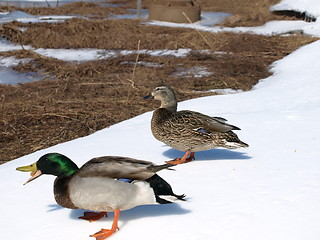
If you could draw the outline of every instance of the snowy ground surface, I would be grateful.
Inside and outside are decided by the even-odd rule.
[[[235,28],[216,26],[212,27],[204,25],[200,20],[200,22],[196,22],[192,24],[186,24],[167,22],[156,21],[148,22],[147,24],[164,26],[171,27],[176,27],[196,29],[213,33],[223,32],[246,33],[258,34],[265,35],[269,36],[277,34],[285,34],[297,32],[309,35],[320,37],[320,21],[312,22],[307,22],[300,20],[302,21],[275,21],[269,22],[262,26],[252,27],[235,27]],[[320,16],[318,15],[315,17],[317,18]]]
[[[316,0],[282,0],[281,2],[273,6],[272,6],[270,10],[275,11],[280,11],[285,10],[294,11],[302,13],[305,13],[312,16],[316,18],[320,16],[320,1]]]
[[[76,17],[74,16],[58,16],[54,15],[38,16],[33,15],[20,11],[14,11],[12,12],[0,12],[0,24],[6,23],[15,20],[19,22],[26,23],[46,22],[53,23],[60,22]]]
[[[50,7],[59,6],[73,2],[75,2],[78,0],[1,0],[0,2],[0,6],[11,6],[13,5],[17,7],[45,7],[52,6]],[[83,0],[83,2],[94,2],[95,0]]]
[[[228,119],[230,123],[239,126],[242,130],[237,133],[241,139],[251,145],[249,148],[237,150],[218,149],[197,153],[195,161],[176,167],[176,171],[163,171],[159,174],[169,182],[177,194],[185,193],[188,201],[178,204],[150,206],[141,206],[121,213],[119,224],[120,230],[109,239],[143,239],[208,240],[271,240],[318,240],[320,236],[319,224],[320,220],[320,132],[319,128],[320,116],[320,62],[320,40],[299,49],[281,60],[274,63],[271,69],[273,75],[260,81],[252,91],[195,99],[179,103],[179,108],[199,111],[209,115],[220,116]],[[52,192],[54,176],[44,176],[25,186],[22,185],[29,176],[25,173],[15,171],[16,167],[34,162],[42,155],[49,152],[60,152],[70,157],[80,166],[92,157],[107,155],[120,155],[149,160],[159,164],[169,159],[180,157],[183,153],[172,149],[155,140],[150,131],[150,120],[152,111],[112,126],[85,137],[51,147],[20,158],[0,166],[0,197],[2,218],[1,223],[1,239],[11,240],[15,239],[28,240],[41,239],[54,240],[90,239],[89,235],[103,228],[110,228],[113,215],[109,218],[90,223],[78,219],[84,210],[71,210],[62,208],[55,203]],[[300,1],[282,1],[290,5]],[[10,62],[2,59],[2,64]],[[301,26],[310,24],[301,22]]]

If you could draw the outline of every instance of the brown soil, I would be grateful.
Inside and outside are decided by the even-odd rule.
[[[285,37],[277,36],[270,37],[245,34],[220,33],[214,34],[187,29],[171,28],[146,25],[137,20],[103,20],[112,13],[126,13],[127,9],[134,8],[133,1],[118,0],[114,3],[127,3],[117,8],[104,7],[91,3],[74,3],[55,8],[37,8],[19,9],[11,7],[2,7],[3,10],[20,10],[33,14],[43,15],[52,14],[75,14],[88,17],[86,19],[78,18],[59,23],[43,23],[23,24],[14,22],[0,26],[0,35],[13,42],[38,48],[92,48],[120,50],[190,48],[194,50],[185,58],[167,57],[153,57],[145,54],[120,56],[113,58],[82,63],[69,63],[41,56],[31,51],[8,52],[0,53],[0,56],[15,56],[19,58],[33,58],[31,62],[15,67],[19,71],[35,72],[46,76],[44,80],[14,86],[10,85],[0,85],[0,162],[2,163],[53,145],[90,134],[98,130],[153,109],[158,106],[157,102],[141,100],[157,85],[164,83],[172,86],[177,92],[179,101],[211,94],[204,91],[219,88],[228,88],[248,90],[260,80],[270,75],[268,68],[271,63],[287,55],[299,47],[314,41],[314,38],[297,34]],[[226,20],[224,24],[230,26],[247,26],[260,25],[269,20],[288,18],[283,16],[274,15],[268,11],[268,7],[278,1],[244,0],[215,0],[214,4],[209,0],[197,0],[204,10],[228,12],[233,13],[233,17]],[[203,67],[214,75],[196,78],[190,73],[186,75],[176,74],[180,71],[191,69],[193,67]],[[142,1],[146,8],[151,1]],[[211,50],[208,54],[196,50]],[[20,27],[26,27],[26,31],[19,31]],[[155,67],[145,63],[156,63]],[[225,54],[216,54],[221,51]]]

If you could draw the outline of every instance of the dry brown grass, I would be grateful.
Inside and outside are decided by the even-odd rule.
[[[180,101],[209,94],[201,91],[217,88],[228,88],[249,90],[258,80],[269,76],[268,67],[272,62],[285,56],[301,46],[316,40],[299,34],[288,37],[272,36],[272,37],[243,34],[222,33],[216,34],[202,32],[203,36],[194,30],[141,25],[137,20],[102,20],[95,16],[95,20],[73,19],[63,23],[49,24],[42,23],[30,24],[13,23],[4,25],[0,32],[3,36],[16,43],[29,45],[38,48],[78,48],[125,49],[131,50],[144,49],[166,49],[189,48],[197,50],[210,49],[212,53],[206,54],[195,52],[184,58],[164,57],[153,57],[145,54],[121,56],[109,59],[76,64],[43,57],[31,51],[7,52],[0,55],[5,56],[14,55],[19,58],[33,58],[31,62],[15,67],[19,71],[38,72],[56,80],[45,80],[14,86],[0,85],[0,150],[0,162],[4,162],[46,147],[62,142],[80,137],[155,108],[158,103],[142,101],[142,98],[155,86],[161,83],[172,85],[176,90]],[[250,17],[247,8],[260,8],[259,1],[239,1],[243,4],[242,8],[238,1],[213,1],[208,1],[202,0],[204,9],[237,13],[243,16],[242,23],[252,24],[254,17]],[[29,13],[50,14],[67,11],[92,13],[95,5],[75,5],[54,9],[28,9]],[[214,75],[198,78],[174,75],[180,69],[190,69],[194,67],[204,67]],[[260,1],[262,13],[271,1]],[[149,67],[141,64],[147,62],[157,63],[160,67]],[[22,26],[28,28],[23,33],[18,29]],[[215,54],[214,51],[221,51],[227,54]],[[133,4],[130,0],[128,7]]]
[[[34,15],[77,15],[85,17],[88,17],[92,19],[99,19],[108,17],[112,14],[124,14],[128,13],[127,8],[121,7],[113,8],[115,7],[101,7],[99,4],[86,2],[81,2],[79,1],[56,7],[55,3],[50,5],[53,7],[36,7],[28,8],[10,7],[12,6],[4,7],[0,7],[0,10],[9,11],[19,10]]]
[[[247,0],[235,1],[213,0],[208,1],[206,0],[194,0],[203,7],[201,8],[205,11],[227,12],[232,14],[232,16],[226,19],[222,25],[231,27],[240,26],[257,26],[262,25],[269,21],[273,20],[290,19],[285,16],[276,15],[269,11],[269,7],[281,1],[279,0]]]

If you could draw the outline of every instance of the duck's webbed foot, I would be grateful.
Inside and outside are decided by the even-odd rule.
[[[91,237],[95,237],[96,239],[97,240],[103,240],[109,237],[118,229],[119,229],[117,226],[117,229],[102,229],[98,232],[92,235],[89,236]]]
[[[113,222],[112,227],[111,229],[102,229],[98,232],[92,235],[89,236],[91,237],[95,237],[96,239],[97,240],[103,240],[109,237],[118,230],[119,230],[118,224],[118,220],[120,215],[120,210],[118,209],[116,210],[114,210],[114,218]]]
[[[187,151],[183,157],[181,158],[177,158],[173,160],[169,161],[165,161],[169,164],[176,165],[186,163],[191,161],[194,160],[194,156],[195,152],[193,152]]]
[[[90,222],[96,221],[100,219],[104,216],[108,217],[107,212],[84,212],[84,215],[78,218],[86,220]]]

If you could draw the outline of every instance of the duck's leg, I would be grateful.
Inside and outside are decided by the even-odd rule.
[[[103,212],[105,211],[101,212],[84,212],[84,215],[78,218],[86,220],[90,222],[96,221],[100,219],[104,216],[108,217],[107,216],[107,212]]]
[[[92,235],[89,236],[94,237],[97,239],[95,240],[103,240],[109,237],[110,236],[119,229],[118,225],[118,221],[120,214],[120,210],[118,209],[114,211],[114,218],[113,222],[112,227],[111,229],[102,229],[98,232]]]
[[[194,157],[195,153],[196,152],[190,152],[190,153],[189,157],[186,158],[186,162],[189,162],[195,159]]]
[[[181,164],[192,161],[194,158],[194,156],[195,152],[187,151],[186,151],[185,155],[181,158],[180,159],[178,158],[175,159],[170,161],[167,161],[167,163],[175,165]]]

